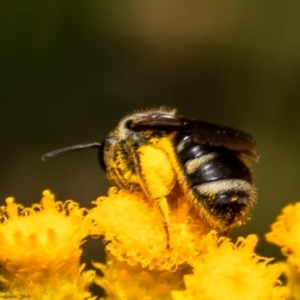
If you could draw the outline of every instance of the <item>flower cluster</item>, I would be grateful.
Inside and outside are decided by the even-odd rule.
[[[300,204],[287,206],[272,228],[272,232],[267,235],[268,240],[279,245],[288,257],[285,267],[255,253],[255,247],[258,241],[256,236],[241,237],[235,242],[213,230],[202,221],[186,199],[182,195],[169,212],[167,233],[155,202],[147,200],[142,192],[110,188],[107,196],[100,197],[93,202],[94,208],[88,210],[72,200],[62,201],[55,201],[54,195],[45,190],[40,203],[27,207],[16,203],[13,198],[6,199],[6,205],[0,206],[0,266],[0,279],[5,295],[13,299],[14,295],[27,295],[32,299],[97,299],[89,291],[89,286],[93,282],[105,289],[107,299],[135,300],[140,299],[153,300],[192,300],[196,299],[211,300],[216,299],[223,300],[247,299],[268,300],[287,299],[290,292],[295,299],[299,299],[300,241]],[[96,270],[83,270],[85,266],[80,264],[80,257],[82,253],[82,244],[88,235],[95,236],[104,236],[106,253],[106,263],[93,262],[94,267],[102,272],[103,276],[96,276]],[[288,287],[282,285],[279,278],[284,268],[289,278]]]
[[[13,198],[6,198],[6,206],[1,206],[0,211],[1,222],[0,227],[0,255],[1,275],[0,279],[6,297],[12,298],[18,295],[28,296],[32,299],[94,299],[87,290],[88,285],[92,282],[95,275],[95,271],[82,272],[84,265],[80,265],[80,257],[82,253],[81,244],[90,232],[90,221],[86,216],[88,211],[79,207],[77,203],[71,200],[63,202],[54,200],[54,196],[48,191],[44,191],[41,202],[30,207],[25,207],[16,203]]]
[[[105,288],[109,299],[171,299],[175,300],[186,299],[227,299],[287,299],[287,288],[281,285],[278,279],[282,271],[279,265],[270,263],[271,259],[258,256],[254,251],[258,238],[254,235],[239,239],[235,244],[228,237],[220,237],[217,232],[208,230],[192,211],[186,199],[179,199],[178,205],[171,210],[169,218],[170,248],[167,247],[165,231],[163,229],[161,219],[153,203],[147,202],[142,193],[111,189],[107,197],[100,197],[93,203],[97,206],[89,212],[94,222],[93,234],[104,234],[107,244],[106,248],[109,255],[106,265],[94,264],[104,273],[104,277],[97,279],[97,283]]]

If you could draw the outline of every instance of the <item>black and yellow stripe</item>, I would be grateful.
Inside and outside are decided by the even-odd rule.
[[[239,152],[222,147],[214,147],[206,144],[202,145],[193,141],[192,136],[179,133],[175,140],[175,144],[178,158],[185,172],[187,181],[193,194],[193,204],[212,223],[219,223],[219,227],[229,228],[237,222],[244,222],[248,212],[254,204],[256,200],[256,191],[252,183],[252,176],[249,168]]]

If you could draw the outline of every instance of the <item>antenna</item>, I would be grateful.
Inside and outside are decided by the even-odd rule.
[[[52,151],[47,153],[42,156],[42,160],[46,161],[52,159],[69,153],[75,151],[77,151],[89,148],[100,148],[103,146],[99,143],[98,143],[94,142],[96,143],[80,144],[79,144],[67,147]]]

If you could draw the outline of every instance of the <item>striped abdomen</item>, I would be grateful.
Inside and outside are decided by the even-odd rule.
[[[182,135],[176,137],[175,145],[178,156],[179,162],[182,166],[190,188],[194,197],[193,201],[200,208],[215,221],[219,222],[221,227],[228,228],[239,220],[243,222],[247,213],[255,201],[256,194],[255,189],[252,184],[252,177],[249,168],[241,157],[242,153],[222,147],[214,147],[207,144],[203,145],[195,143],[190,135]]]

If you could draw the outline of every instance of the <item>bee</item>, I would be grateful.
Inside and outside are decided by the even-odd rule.
[[[116,129],[111,132],[101,143],[80,144],[64,148],[45,154],[41,159],[46,160],[71,152],[88,148],[99,148],[99,161],[109,180],[120,188],[131,190],[141,190],[150,199],[154,200],[162,216],[166,232],[169,240],[167,208],[165,209],[169,197],[178,187],[182,194],[186,196],[192,207],[197,209],[199,216],[205,220],[211,227],[224,232],[245,222],[248,214],[256,201],[256,189],[253,184],[253,176],[247,161],[247,157],[257,161],[258,157],[255,151],[256,144],[254,139],[251,135],[229,127],[206,122],[177,115],[175,110],[162,108],[134,113],[122,119]]]

